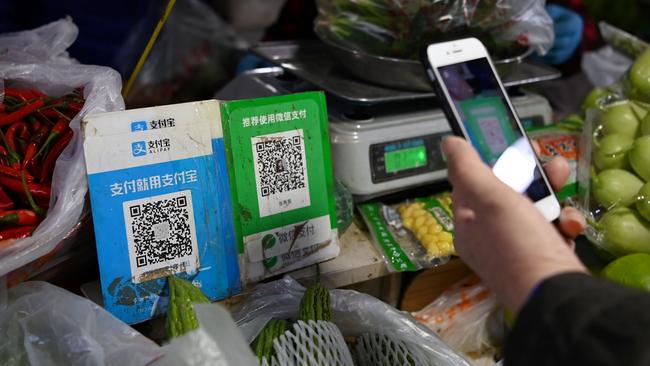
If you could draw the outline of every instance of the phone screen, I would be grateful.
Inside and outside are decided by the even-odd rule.
[[[534,152],[527,138],[521,130],[486,58],[480,58],[469,61],[438,67],[441,78],[452,100],[455,111],[460,118],[465,132],[485,163],[491,166],[494,173],[500,180],[515,190],[526,195],[535,202],[551,194],[537,164]]]

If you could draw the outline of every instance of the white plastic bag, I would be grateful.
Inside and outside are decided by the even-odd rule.
[[[199,324],[199,328],[174,339],[161,349],[165,355],[151,366],[200,366],[204,365],[217,366],[257,366],[258,362],[233,321],[229,312],[218,304],[193,304]]]
[[[83,109],[70,121],[70,127],[74,132],[74,137],[58,159],[54,171],[52,181],[50,205],[46,218],[36,229],[31,237],[14,241],[0,246],[0,277],[51,252],[72,232],[82,216],[87,188],[85,165],[83,160],[82,141],[80,130],[80,121],[86,114],[123,110],[124,104],[121,95],[121,80],[118,72],[106,67],[74,64],[32,63],[21,64],[14,62],[0,62],[0,100],[2,100],[4,86],[34,88],[50,96],[60,96],[68,93],[78,87],[83,87],[85,102]],[[28,32],[22,32],[13,38],[15,44],[19,44],[21,33],[25,38],[24,44],[29,44],[32,39],[41,39]],[[51,23],[53,29],[68,29],[71,24],[66,20],[61,23]],[[39,33],[43,27],[31,32]],[[54,39],[60,39],[53,35],[49,35]]]
[[[78,28],[72,21],[70,17],[67,17],[32,30],[2,34],[0,36],[0,62],[33,63],[58,63],[69,64],[75,61],[68,56],[66,51],[76,39],[78,35]]]
[[[458,365],[469,366],[469,363],[437,337],[434,333],[408,315],[369,295],[350,290],[331,290],[332,322],[336,324],[344,336],[359,336],[365,333],[383,334],[418,347],[433,365]],[[239,310],[232,315],[247,342],[251,343],[264,326],[271,318],[288,319],[296,317],[305,288],[288,276],[282,279],[269,283],[258,285],[244,302]]]
[[[44,282],[25,282],[8,290],[6,308],[0,308],[0,365],[93,365],[140,366],[149,363],[162,355],[160,348],[156,344],[125,324],[91,301]]]
[[[633,60],[609,46],[605,46],[597,50],[588,52],[583,55],[581,63],[581,67],[591,83],[595,86],[600,87],[608,86],[618,81],[622,77],[632,64]]]

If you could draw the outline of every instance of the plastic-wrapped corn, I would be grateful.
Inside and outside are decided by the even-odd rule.
[[[427,206],[426,202],[415,202],[399,206],[398,210],[403,226],[414,234],[417,239],[426,250],[429,257],[442,257],[454,254],[453,239],[453,235],[450,231],[451,220],[441,207],[437,207],[444,215],[448,222],[441,223]],[[438,203],[445,208],[450,207],[451,201],[449,196],[437,198]]]

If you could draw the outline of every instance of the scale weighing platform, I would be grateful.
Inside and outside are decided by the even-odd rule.
[[[252,70],[237,77],[216,94],[216,98],[223,100],[260,97],[313,90],[324,90],[327,95],[332,156],[335,176],[350,190],[358,202],[423,185],[447,180],[446,165],[442,158],[440,144],[443,137],[452,133],[434,92],[427,93],[390,89],[361,81],[346,73],[331,56],[322,43],[273,42],[258,46],[252,51],[279,66]],[[510,96],[523,125],[537,125],[550,124],[552,120],[552,110],[547,100],[539,95],[509,89]],[[518,65],[503,80],[506,88],[559,77],[559,72],[553,69],[524,62]]]

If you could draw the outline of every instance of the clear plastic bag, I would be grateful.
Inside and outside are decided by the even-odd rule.
[[[56,63],[69,64],[75,61],[68,57],[67,50],[77,38],[79,32],[77,26],[73,23],[71,18],[67,17],[32,30],[2,34],[0,36],[0,62],[31,63]]]
[[[540,0],[515,1],[511,0],[448,1],[412,0],[318,0],[319,14],[316,25],[318,34],[333,37],[346,47],[375,55],[403,58],[417,59],[421,50],[428,44],[449,39],[476,36],[481,38],[496,59],[512,57],[516,45],[523,47],[534,47],[540,54],[544,54],[552,45],[554,38],[553,23],[544,7],[546,1]]]
[[[431,364],[440,365],[458,365],[469,366],[466,360],[454,351],[442,341],[431,331],[410,316],[369,295],[350,290],[331,290],[332,322],[336,324],[345,337],[351,336],[355,337],[367,333],[381,334],[390,336],[416,348],[425,355]],[[272,318],[285,319],[295,319],[298,313],[299,304],[306,289],[288,276],[274,282],[258,285],[243,303],[241,308],[232,315],[247,342],[251,343],[267,322]]]
[[[185,0],[177,2],[138,77],[126,101],[130,108],[185,102],[211,98],[218,89],[230,79],[240,55],[247,46],[236,34],[229,25],[219,18],[209,6],[200,0]],[[126,59],[133,59],[132,49],[141,43],[142,38],[148,38],[152,29],[142,26],[127,39],[121,53],[132,53]],[[129,75],[133,66],[129,63],[119,66],[125,75]]]
[[[417,319],[439,335],[442,339],[454,349],[467,355],[473,359],[496,355],[503,339],[503,311],[496,298],[475,276],[461,280],[449,288],[430,304],[414,314]]]
[[[68,236],[72,233],[84,213],[85,197],[87,190],[87,185],[80,130],[80,121],[86,114],[121,110],[125,108],[121,95],[121,80],[118,72],[106,67],[74,64],[48,63],[28,63],[24,64],[0,62],[0,100],[2,100],[4,86],[34,88],[48,95],[56,97],[66,94],[78,87],[83,87],[85,102],[83,109],[70,121],[70,127],[74,133],[74,137],[57,160],[52,179],[50,206],[46,217],[36,229],[31,237],[14,241],[9,244],[3,244],[0,248],[0,277],[53,251]],[[69,29],[72,24],[66,20],[53,23],[53,29]],[[24,32],[25,44],[29,44],[34,37],[32,33]],[[19,44],[20,37],[14,37],[15,44]],[[32,31],[39,34],[43,28]],[[53,35],[49,35],[54,39],[59,39]]]
[[[578,169],[579,191],[577,206],[581,208],[587,218],[588,225],[585,235],[596,247],[596,253],[607,261],[620,256],[640,252],[650,253],[650,165],[646,162],[650,161],[650,117],[646,117],[650,110],[650,106],[637,100],[626,99],[620,85],[610,87],[610,94],[602,99],[599,108],[588,109],[580,145],[580,157]],[[644,134],[642,126],[647,126]]]
[[[140,366],[149,363],[162,355],[162,351],[156,344],[122,322],[91,301],[44,282],[25,282],[8,290],[5,308],[0,307],[0,364],[7,365],[92,365]]]

